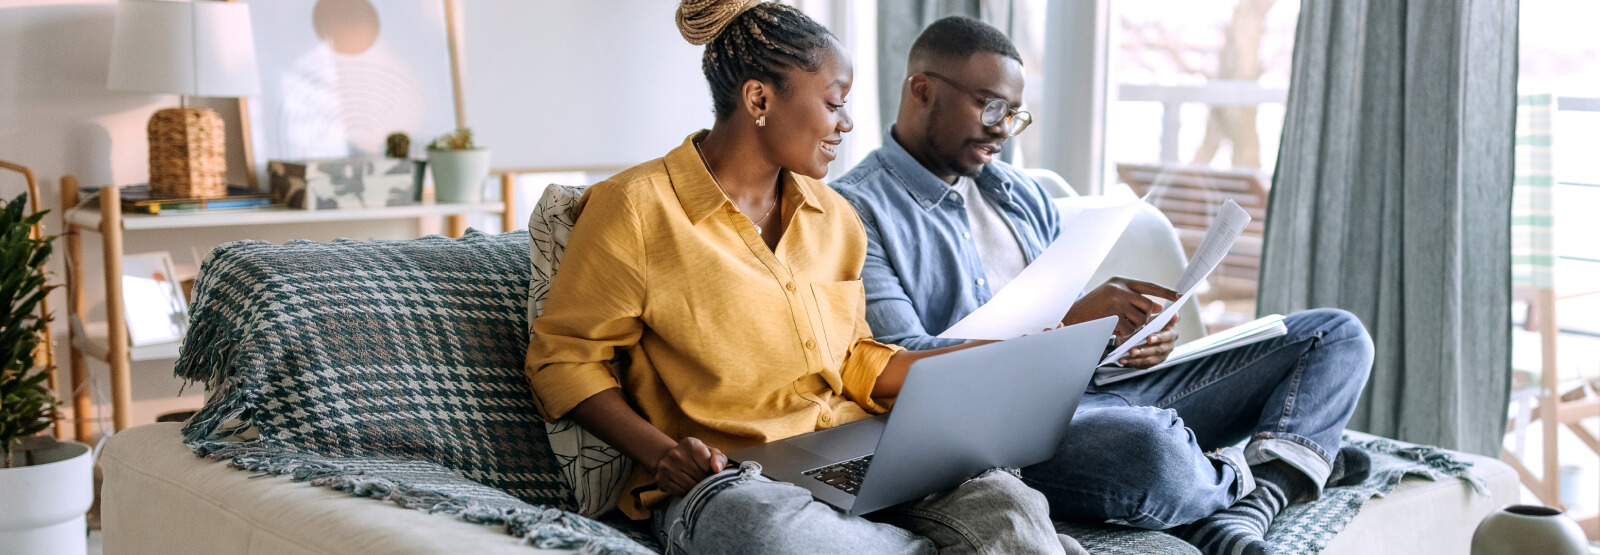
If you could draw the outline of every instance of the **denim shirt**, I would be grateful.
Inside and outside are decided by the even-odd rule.
[[[866,318],[877,341],[922,350],[960,344],[962,340],[935,337],[993,297],[970,228],[964,198],[919,163],[892,137],[893,125],[884,135],[883,146],[830,185],[850,203],[861,219],[869,241],[862,277],[867,300]],[[1059,233],[1059,214],[1042,186],[1016,169],[997,160],[987,164],[975,178],[977,189],[1004,217],[1030,264]]]

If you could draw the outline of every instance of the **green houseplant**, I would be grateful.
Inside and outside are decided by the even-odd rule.
[[[460,128],[453,132],[440,136],[428,146],[428,162],[434,181],[436,202],[445,203],[481,203],[484,180],[489,176],[489,149],[475,145],[471,128]]]
[[[17,465],[14,459],[22,439],[36,435],[50,426],[57,402],[53,394],[43,386],[48,374],[37,367],[35,353],[48,320],[39,316],[35,310],[51,289],[40,270],[52,252],[51,238],[34,238],[31,233],[35,225],[47,212],[24,215],[26,195],[22,195],[4,205],[0,213],[0,267],[5,272],[0,277],[0,450],[4,456],[4,469]]]
[[[31,235],[44,213],[24,214],[26,194],[0,206],[0,449],[4,450],[4,465],[0,467],[0,534],[0,552],[23,554],[83,552],[85,548],[85,514],[93,500],[92,485],[93,460],[89,446],[78,442],[56,442],[53,438],[37,435],[49,426],[58,402],[53,393],[43,386],[51,368],[38,366],[36,356],[49,315],[40,316],[36,310],[51,288],[41,270],[51,253],[51,238]]]

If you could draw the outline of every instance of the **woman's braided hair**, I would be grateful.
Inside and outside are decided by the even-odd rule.
[[[785,72],[797,68],[810,73],[820,70],[824,50],[829,47],[832,36],[828,30],[795,8],[781,4],[756,0],[681,0],[677,15],[678,28],[686,40],[695,45],[707,45],[703,55],[702,66],[710,88],[716,118],[719,122],[734,113],[740,88],[747,80],[754,79],[771,83],[781,90],[785,85]]]

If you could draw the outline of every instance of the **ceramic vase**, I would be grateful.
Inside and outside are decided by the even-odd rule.
[[[1589,555],[1588,543],[1580,526],[1562,511],[1548,507],[1533,505],[1508,505],[1495,511],[1481,521],[1472,538],[1471,555],[1502,555],[1525,554],[1560,555]]]
[[[84,443],[62,441],[50,448],[33,452],[34,464],[0,470],[0,512],[0,552],[21,555],[37,555],[85,552],[87,531],[85,515],[93,501],[93,459],[90,447]]]
[[[486,147],[466,150],[428,150],[428,165],[432,173],[435,190],[435,201],[441,203],[481,203],[484,183],[489,171],[489,151]]]

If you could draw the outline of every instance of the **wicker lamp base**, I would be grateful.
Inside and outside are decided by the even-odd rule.
[[[226,195],[225,129],[223,120],[218,113],[205,107],[166,108],[156,112],[148,122],[150,192],[153,196],[187,198],[221,197]]]

